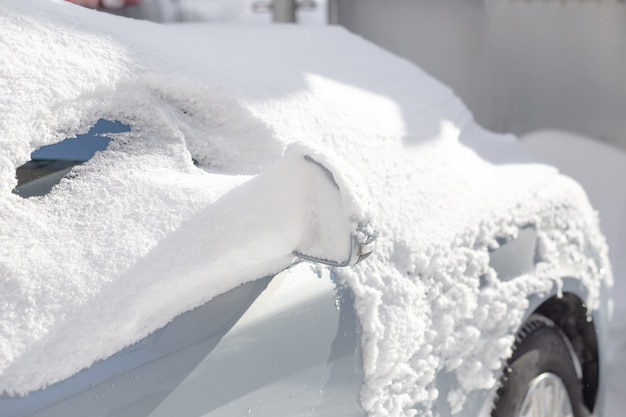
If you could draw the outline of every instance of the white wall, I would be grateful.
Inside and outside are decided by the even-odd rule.
[[[519,134],[540,129],[555,128],[608,140],[626,148],[626,3],[620,0],[363,0],[338,0],[340,23],[378,44],[417,63],[424,69],[454,88],[472,110],[480,123],[496,131],[510,131]]]

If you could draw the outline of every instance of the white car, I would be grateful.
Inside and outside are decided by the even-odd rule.
[[[0,6],[0,150],[0,416],[487,416],[601,416],[603,401],[604,335],[612,273],[595,213],[580,185],[524,153],[513,136],[493,134],[481,128],[453,92],[418,68],[337,27],[194,25],[163,26],[109,15],[60,1],[4,0]]]

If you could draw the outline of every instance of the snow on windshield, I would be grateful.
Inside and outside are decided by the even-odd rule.
[[[340,280],[352,288],[361,325],[365,381],[361,401],[371,416],[430,415],[437,396],[435,373],[442,370],[456,375],[459,387],[445,398],[456,411],[470,390],[493,387],[526,307],[526,294],[549,291],[557,281],[559,259],[568,259],[589,289],[588,308],[598,307],[601,280],[611,281],[604,242],[581,187],[549,167],[532,163],[520,153],[513,137],[490,134],[474,124],[470,113],[449,89],[409,63],[383,51],[340,28],[322,27],[197,25],[168,27],[111,16],[58,1],[6,0],[0,7],[0,70],[1,76],[0,120],[0,237],[0,391],[20,395],[56,382],[146,336],[176,316],[240,284],[281,270],[294,262],[292,252],[318,231],[305,206],[284,198],[293,181],[277,187],[305,155],[314,154],[338,175],[347,197],[335,207],[343,207],[345,217],[378,224],[380,231],[376,253],[356,267],[336,270]],[[23,200],[10,192],[15,186],[15,170],[37,148],[85,132],[99,119],[117,120],[132,127],[46,195]],[[498,247],[498,238],[514,237],[523,226],[539,229],[541,248],[536,273],[503,283],[489,266],[488,250]],[[284,220],[303,227],[285,228]],[[324,178],[311,174],[318,185]]]

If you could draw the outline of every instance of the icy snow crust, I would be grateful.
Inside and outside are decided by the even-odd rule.
[[[437,371],[455,372],[460,386],[447,396],[453,411],[459,409],[469,391],[494,387],[531,293],[547,292],[559,285],[559,258],[573,264],[589,292],[587,306],[598,308],[600,285],[611,280],[606,247],[582,188],[550,167],[532,163],[521,154],[513,137],[489,134],[476,125],[467,109],[449,89],[411,65],[338,28],[195,26],[166,27],[118,18],[57,1],[5,0],[0,6],[0,237],[0,391],[21,395],[60,380],[138,340],[178,315],[244,282],[284,269],[294,262],[292,251],[316,234],[315,214],[303,203],[323,181],[297,162],[311,153],[333,169],[346,193],[341,202],[332,202],[345,217],[379,225],[377,252],[356,267],[336,270],[341,281],[353,289],[362,329],[365,381],[361,402],[371,416],[430,415],[438,394],[434,382]],[[15,170],[36,148],[85,131],[99,118],[122,121],[133,127],[44,197],[23,199],[11,193],[15,185]],[[489,267],[488,249],[498,247],[497,239],[515,236],[521,227],[535,227],[540,235],[536,273],[501,283]]]

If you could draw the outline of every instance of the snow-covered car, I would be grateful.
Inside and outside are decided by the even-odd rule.
[[[612,280],[606,245],[595,214],[579,184],[523,153],[515,137],[484,131],[453,92],[418,68],[337,27],[193,25],[164,26],[112,16],[59,1],[5,0],[0,5],[0,150],[0,416],[473,416],[585,416],[602,414],[604,332]]]

